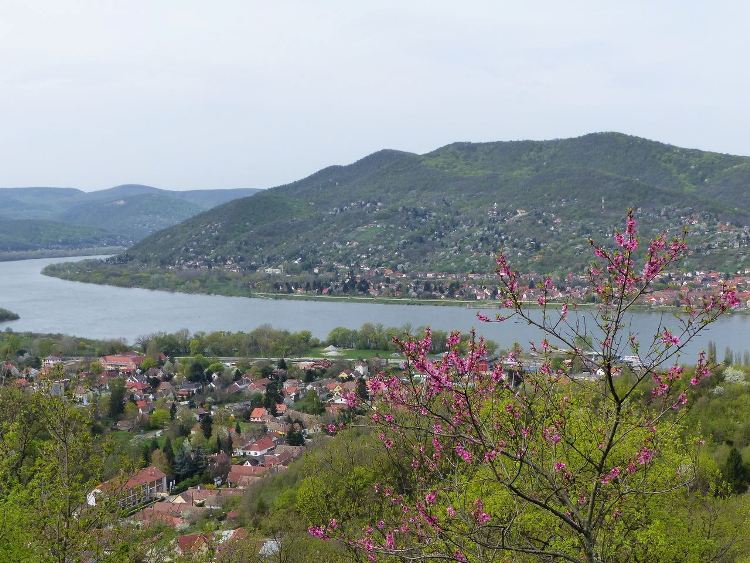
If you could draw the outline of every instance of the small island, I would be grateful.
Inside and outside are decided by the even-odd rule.
[[[0,307],[0,322],[17,320],[20,318],[19,315],[9,310]]]

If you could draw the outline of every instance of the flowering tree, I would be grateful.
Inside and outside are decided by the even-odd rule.
[[[511,352],[488,368],[485,342],[473,334],[467,343],[455,332],[447,340],[448,351],[436,359],[430,356],[431,335],[397,342],[407,359],[404,375],[377,374],[368,381],[370,401],[363,403],[353,395],[350,405],[366,409],[372,426],[395,464],[403,467],[394,481],[375,485],[384,502],[376,520],[356,534],[335,520],[310,528],[311,535],[341,541],[373,560],[380,555],[409,560],[428,559],[462,561],[533,560],[604,561],[649,557],[649,528],[655,511],[664,510],[664,502],[683,494],[696,477],[698,442],[685,440],[680,420],[692,387],[710,375],[710,366],[701,352],[693,371],[676,363],[683,348],[700,332],[738,302],[735,292],[725,286],[714,296],[695,298],[682,295],[683,311],[668,324],[663,322],[646,341],[632,330],[628,315],[662,272],[674,265],[686,251],[685,235],[670,240],[662,234],[640,251],[636,223],[630,212],[623,232],[616,232],[612,249],[591,242],[595,260],[588,272],[597,303],[594,313],[580,312],[573,302],[551,304],[552,279],[546,279],[534,308],[522,301],[518,274],[501,254],[496,261],[503,310],[494,319],[479,315],[483,322],[523,321],[539,329],[540,340],[530,345],[534,364]],[[572,373],[573,365],[584,366],[588,378]],[[629,367],[621,359],[631,355]]]

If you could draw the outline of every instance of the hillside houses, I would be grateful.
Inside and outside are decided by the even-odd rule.
[[[101,494],[114,497],[120,507],[125,508],[137,506],[148,502],[168,492],[168,486],[167,475],[156,467],[150,466],[141,470],[126,480],[118,478],[102,483],[87,495],[87,503],[91,506],[96,505]]]

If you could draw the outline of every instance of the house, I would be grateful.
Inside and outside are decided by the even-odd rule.
[[[190,506],[204,507],[208,509],[217,509],[221,507],[224,500],[243,493],[242,489],[236,488],[204,489],[200,487],[192,487],[168,500],[173,504],[184,504]]]
[[[197,555],[207,552],[209,547],[210,539],[206,534],[195,533],[186,535],[178,536],[176,540],[177,544],[177,551],[179,555]]]
[[[243,392],[248,389],[249,382],[245,381],[241,379],[233,383],[227,387],[227,393],[231,395],[232,394],[239,393]]]
[[[271,381],[267,378],[263,378],[248,384],[248,390],[253,393],[262,393],[266,391],[267,386]]]
[[[249,443],[243,449],[248,456],[259,457],[264,455],[275,448],[275,442],[273,438],[268,435]]]
[[[232,465],[227,478],[227,483],[230,487],[245,488],[260,479],[268,470],[266,467],[236,465]]]
[[[262,422],[269,416],[266,409],[261,407],[255,407],[251,412],[249,416],[249,421],[258,423]]]
[[[90,389],[89,389],[84,386],[79,384],[76,387],[74,391],[74,400],[84,406],[89,406],[93,401],[93,394]]]
[[[177,392],[177,397],[184,400],[194,396],[200,391],[201,385],[197,383],[193,383],[185,382],[180,387]]]
[[[133,373],[139,369],[146,357],[134,352],[130,352],[117,355],[105,355],[100,358],[100,363],[104,371],[115,371],[121,373]]]
[[[159,382],[156,392],[156,398],[172,398],[175,396],[174,391],[174,387],[170,382],[166,381]]]
[[[42,368],[46,368],[49,369],[63,362],[60,357],[52,355],[45,358],[42,363]]]
[[[153,465],[141,470],[127,480],[116,478],[101,484],[87,495],[87,503],[91,506],[95,506],[99,495],[104,494],[116,497],[119,505],[123,508],[133,507],[150,501],[159,496],[167,493],[167,481],[166,474]]]
[[[273,438],[269,436],[263,436],[265,437],[247,443],[243,446],[235,449],[234,454],[238,456],[243,455],[241,456],[249,455],[255,457],[259,457],[264,455],[275,448],[275,442]]]

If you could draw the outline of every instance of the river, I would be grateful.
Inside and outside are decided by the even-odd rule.
[[[517,341],[524,345],[539,336],[530,326],[510,322],[489,324],[477,322],[475,309],[456,307],[258,299],[173,293],[132,288],[122,288],[66,281],[41,275],[41,270],[48,264],[84,258],[48,258],[0,263],[0,306],[20,314],[21,320],[1,323],[0,328],[43,333],[61,333],[97,339],[123,338],[131,342],[138,336],[160,331],[172,332],[185,328],[191,331],[247,331],[264,324],[293,331],[308,330],[318,337],[324,337],[337,325],[356,329],[366,322],[380,323],[386,326],[400,326],[410,322],[412,327],[427,326],[444,330],[458,329],[464,331],[477,327],[480,333],[506,347]],[[726,315],[712,326],[686,350],[686,361],[711,340],[715,341],[721,358],[726,345],[739,352],[750,350],[750,315]],[[632,316],[632,327],[644,336],[653,331],[662,317],[660,313],[638,312]],[[667,313],[663,318],[674,321]]]

